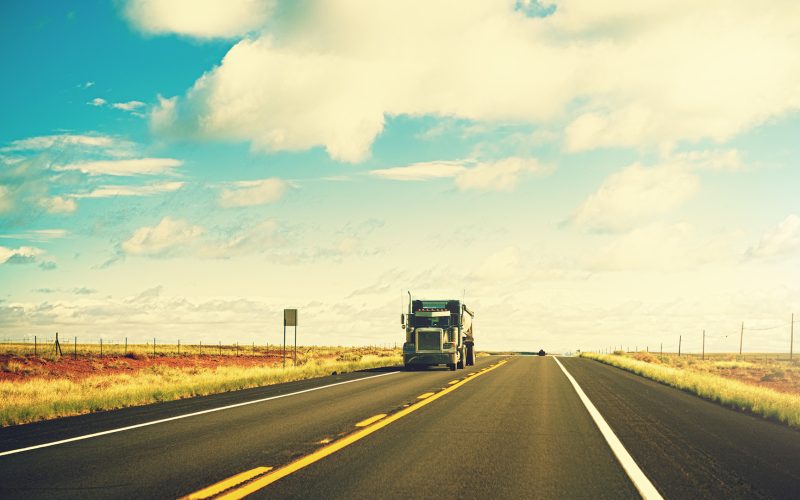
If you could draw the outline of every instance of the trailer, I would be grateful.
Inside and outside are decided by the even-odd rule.
[[[454,370],[474,365],[476,356],[473,332],[474,313],[460,300],[455,299],[433,300],[414,300],[409,292],[408,314],[401,314],[401,324],[406,333],[406,338],[403,347],[404,366],[408,369],[413,369],[430,366],[445,365]]]

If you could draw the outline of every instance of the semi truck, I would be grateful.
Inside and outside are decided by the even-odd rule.
[[[451,370],[462,369],[466,366],[474,365],[476,356],[474,344],[473,329],[474,313],[460,300],[451,299],[437,300],[414,300],[409,291],[409,301],[407,314],[401,314],[401,324],[407,335],[403,347],[404,366],[410,370],[429,366],[446,365]]]

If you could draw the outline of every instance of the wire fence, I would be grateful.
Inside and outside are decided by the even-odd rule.
[[[738,330],[729,329],[711,330],[702,329],[695,333],[679,334],[676,340],[656,344],[632,345],[628,343],[618,344],[598,348],[595,352],[606,354],[617,352],[629,353],[646,352],[655,354],[685,356],[690,358],[711,359],[735,355],[739,360],[765,361],[783,361],[796,362],[800,361],[795,350],[794,339],[795,325],[800,324],[793,313],[790,320],[786,322],[776,322],[765,325],[760,322],[755,326],[747,326],[745,321],[741,322]],[[786,351],[776,351],[767,348],[765,339],[758,334],[771,331],[786,329]],[[692,350],[687,350],[687,343],[693,346]]]
[[[187,342],[180,340],[169,342],[160,342],[157,337],[150,339],[108,338],[100,337],[93,339],[75,336],[69,337],[61,335],[25,335],[20,337],[0,336],[0,353],[8,355],[27,356],[36,356],[48,358],[69,357],[78,358],[112,356],[143,357],[208,356],[246,356],[285,359],[292,360],[305,355],[312,349],[317,354],[333,353],[343,350],[341,346],[299,346],[278,344],[258,344],[254,341],[247,343],[234,342],[230,343],[201,341]],[[357,348],[366,352],[384,352],[397,350],[396,344],[376,344]]]

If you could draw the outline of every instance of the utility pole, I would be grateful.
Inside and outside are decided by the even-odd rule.
[[[682,336],[679,335],[679,339],[678,354],[679,358],[681,355],[681,348]]]
[[[793,312],[791,316],[790,331],[790,348],[789,357],[790,361],[792,360],[793,356],[793,327],[794,323],[793,316],[794,318]]]
[[[742,353],[743,333],[743,322],[741,323],[740,338],[740,347],[739,354],[741,357]]]
[[[705,330],[703,330],[702,350],[702,360],[704,360],[705,344]]]

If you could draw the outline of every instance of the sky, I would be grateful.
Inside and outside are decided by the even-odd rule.
[[[392,345],[405,339],[399,320],[407,290],[419,298],[462,298],[476,312],[475,335],[479,349],[565,351],[606,349],[615,346],[669,350],[700,351],[704,329],[707,352],[736,352],[743,326],[745,352],[788,352],[792,312],[800,318],[800,24],[800,3],[784,0],[757,6],[741,0],[627,2],[490,0],[375,2],[368,0],[225,0],[11,1],[0,8],[0,340],[63,335],[84,342],[119,341],[279,343],[283,308],[299,308],[299,343],[323,345]]]

